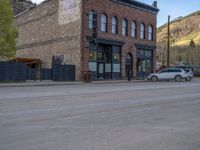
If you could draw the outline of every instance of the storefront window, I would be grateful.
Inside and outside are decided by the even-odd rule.
[[[103,53],[102,52],[98,52],[98,60],[103,60]]]
[[[116,63],[120,63],[120,58],[119,53],[113,53],[113,62]]]
[[[116,46],[113,46],[112,49],[113,53],[113,57],[112,60],[113,58],[113,63],[120,64],[120,47]]]
[[[89,61],[96,61],[96,51],[90,51],[89,56]]]
[[[152,72],[153,69],[152,68],[153,64],[152,66],[153,55],[151,50],[138,49],[137,52],[137,76],[139,77],[143,77],[147,75]]]
[[[105,49],[104,54],[104,59],[106,63],[111,63],[112,56],[111,52],[111,48],[109,47]]]
[[[121,70],[120,59],[121,59],[120,55],[121,51],[121,47],[119,46],[114,46],[106,44],[98,44],[98,51],[94,42],[90,42],[89,45],[89,56],[88,69],[92,71],[92,78],[93,80],[100,79],[120,79],[121,74]]]
[[[142,62],[142,71],[145,72],[146,72],[146,61],[144,59]]]
[[[143,57],[144,55],[144,50],[139,50],[138,52],[138,56]]]
[[[147,73],[151,73],[152,71],[152,64],[151,60],[147,60]]]
[[[120,70],[121,67],[120,62],[121,55],[120,57],[121,50],[121,47],[117,46],[112,46],[112,54],[113,52],[112,59],[112,78],[115,79],[119,79],[120,77],[121,72],[120,74],[121,71]]]
[[[151,58],[152,52],[147,50],[145,52],[145,57],[150,58]]]

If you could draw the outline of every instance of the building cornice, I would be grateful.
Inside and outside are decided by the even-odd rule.
[[[152,50],[156,49],[156,46],[154,45],[150,45],[137,43],[134,43],[134,45],[137,49],[141,49]]]
[[[106,44],[118,46],[122,46],[126,43],[124,42],[118,41],[110,39],[98,38],[97,39],[99,44]],[[90,36],[86,36],[87,40],[91,42],[95,42],[96,38]]]
[[[155,7],[148,5],[144,3],[139,2],[135,0],[109,0],[111,1],[115,3],[116,3],[130,7],[140,10],[151,13],[156,14],[159,12],[159,9]]]

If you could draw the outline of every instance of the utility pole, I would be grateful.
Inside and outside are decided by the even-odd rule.
[[[167,67],[171,66],[170,65],[170,15],[168,15],[168,27],[167,32],[168,30],[167,35]]]

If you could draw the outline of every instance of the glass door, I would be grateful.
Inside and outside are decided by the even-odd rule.
[[[132,76],[132,56],[129,52],[126,56],[126,67],[125,65],[126,71],[126,76],[128,80],[130,80]]]
[[[98,79],[104,79],[105,77],[105,63],[103,62],[98,62],[97,71],[97,75]]]

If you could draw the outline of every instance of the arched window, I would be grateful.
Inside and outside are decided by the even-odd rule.
[[[143,39],[145,38],[145,26],[143,22],[141,25],[140,38]]]
[[[149,25],[148,30],[148,38],[149,40],[153,40],[153,26],[151,25]]]
[[[127,36],[128,35],[127,26],[127,21],[124,17],[122,20],[122,35],[126,35]]]
[[[107,16],[104,14],[102,14],[101,17],[101,31],[103,32],[107,32]]]
[[[89,29],[93,29],[94,25],[93,26],[95,12],[94,11],[90,11],[89,13],[88,20],[88,25]]]
[[[112,33],[116,33],[115,34],[119,31],[117,30],[118,28],[117,17],[113,16],[112,19]]]
[[[136,31],[137,27],[136,26],[136,22],[134,21],[132,21],[131,28],[131,35],[132,37],[136,37]]]

